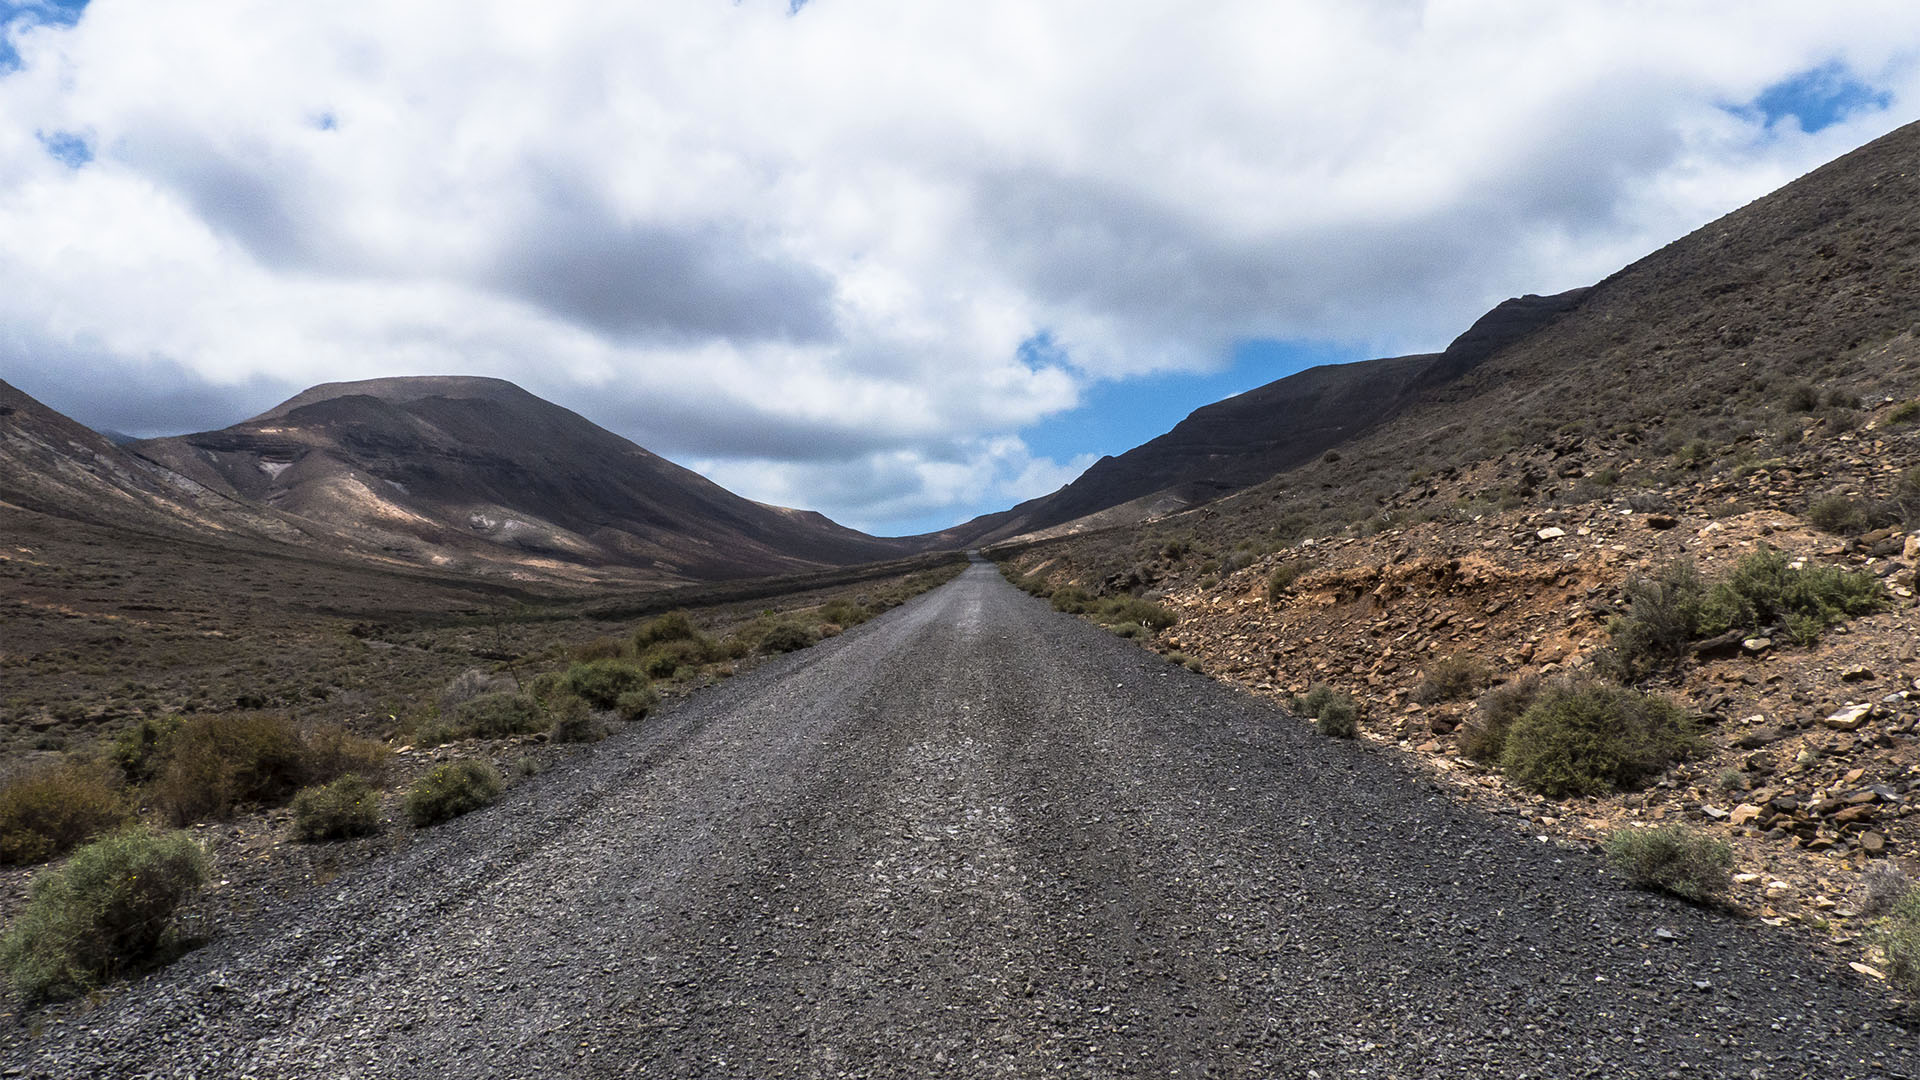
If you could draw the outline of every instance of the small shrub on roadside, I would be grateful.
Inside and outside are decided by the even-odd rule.
[[[1887,862],[1878,862],[1868,869],[1862,877],[1863,893],[1858,909],[1861,916],[1874,917],[1886,914],[1914,887],[1913,881],[1899,867]]]
[[[183,833],[158,834],[139,826],[113,834],[77,849],[65,865],[34,878],[27,905],[0,941],[0,960],[14,989],[29,1005],[76,996],[166,956],[178,939],[173,915],[203,885],[207,872],[206,854]]]
[[[565,690],[582,699],[595,708],[606,709],[614,707],[621,694],[649,686],[649,680],[643,669],[631,660],[602,659],[574,665],[567,670],[561,684]]]
[[[1431,704],[1461,700],[1479,691],[1489,680],[1490,674],[1483,663],[1469,656],[1448,656],[1440,659],[1428,666],[1412,693],[1414,700],[1423,704]]]
[[[635,653],[642,652],[655,645],[665,642],[696,638],[699,634],[687,612],[675,611],[657,617],[642,625],[633,635],[632,644]]]
[[[689,637],[679,638],[649,646],[640,656],[639,664],[651,678],[669,679],[683,671],[697,669],[703,665],[725,658],[726,649],[702,634]]]
[[[817,636],[812,628],[793,621],[784,621],[773,624],[761,637],[760,648],[767,653],[789,653],[810,647],[818,641]]]
[[[1909,995],[1920,995],[1920,888],[1909,888],[1894,904],[1878,934],[1878,943],[1886,955],[1888,980]]]
[[[555,712],[549,737],[556,743],[581,743],[596,742],[606,737],[608,733],[604,724],[592,714],[585,702],[578,698],[568,698]]]
[[[622,720],[631,722],[641,720],[658,704],[659,694],[650,686],[643,689],[627,691],[616,700],[614,710]]]
[[[295,835],[303,841],[315,842],[371,835],[380,830],[379,793],[365,777],[350,772],[327,784],[307,787],[296,793],[291,804]]]
[[[1102,599],[1093,609],[1096,620],[1106,624],[1135,623],[1155,631],[1168,629],[1178,622],[1178,616],[1171,610],[1157,603],[1132,596],[1121,596]]]
[[[1704,903],[1723,893],[1730,884],[1733,853],[1727,842],[1697,834],[1677,824],[1650,829],[1625,828],[1612,833],[1603,845],[1608,861],[1639,887],[1666,892],[1695,903]]]
[[[437,767],[426,774],[410,787],[405,798],[405,809],[414,827],[427,827],[479,809],[496,801],[504,790],[504,781],[499,772],[488,762],[468,759],[451,762]]]
[[[1288,705],[1297,715],[1314,721],[1317,730],[1322,734],[1336,737],[1351,738],[1358,734],[1359,705],[1351,697],[1323,684],[1314,684],[1305,694],[1292,696]]]
[[[1699,746],[1687,714],[1663,698],[1601,683],[1565,684],[1544,689],[1509,729],[1500,761],[1504,772],[1517,783],[1534,792],[1556,798],[1572,795],[1596,795],[1638,788],[1675,762],[1697,753]]]
[[[541,731],[548,727],[549,721],[538,701],[528,694],[512,692],[491,692],[472,699],[459,707],[455,715],[455,727],[465,737],[498,738]]]
[[[1050,598],[1051,605],[1055,610],[1071,614],[1080,614],[1091,610],[1094,605],[1093,598],[1084,590],[1076,586],[1066,585],[1052,591]]]
[[[1920,400],[1909,400],[1896,405],[1888,414],[1885,422],[1889,427],[1909,423],[1920,417]]]
[[[0,788],[0,866],[38,863],[62,854],[77,845],[126,824],[132,815],[126,799],[107,766],[67,760],[35,768],[13,778]]]
[[[1461,752],[1472,759],[1487,763],[1497,763],[1504,752],[1507,736],[1514,722],[1531,706],[1541,689],[1539,676],[1529,675],[1491,689],[1480,698],[1473,713],[1461,727],[1458,743]]]
[[[1149,629],[1136,622],[1123,622],[1107,626],[1111,632],[1123,638],[1131,640],[1143,640],[1151,637],[1152,633]]]
[[[261,713],[205,714],[187,718],[163,745],[162,763],[148,792],[153,805],[171,824],[184,825],[203,819],[228,817],[242,804],[276,804],[310,781],[329,778],[313,776],[307,764],[306,747],[294,722],[286,717]]]

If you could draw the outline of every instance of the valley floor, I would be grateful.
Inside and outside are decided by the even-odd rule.
[[[1869,989],[1776,930],[1626,888],[1583,848],[1562,848],[1457,802],[1388,749],[1321,737],[1291,717],[1022,595],[979,564],[953,583],[846,634],[743,675],[586,751],[505,799],[283,905],[94,1009],[70,1011],[4,1051],[7,1074],[54,1076],[1323,1076],[1920,1076],[1920,1048]]]

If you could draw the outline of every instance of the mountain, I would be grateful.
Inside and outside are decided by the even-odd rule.
[[[247,536],[293,541],[303,538],[298,528],[280,516],[221,495],[187,479],[152,469],[108,438],[50,408],[4,381],[0,381],[0,503],[53,517],[102,525],[181,531],[202,536]]]
[[[1314,367],[1197,410],[1168,432],[1123,454],[1102,458],[1072,483],[1054,493],[933,535],[949,543],[989,543],[1066,526],[1075,529],[1126,523],[1195,506],[1252,486],[1385,424],[1435,390],[1465,375],[1498,351],[1543,329],[1579,303],[1587,290],[1577,289],[1551,296],[1530,295],[1506,301],[1489,311],[1441,352]]]
[[[346,534],[395,558],[447,568],[530,569],[549,574],[571,567],[624,567],[665,581],[718,580],[880,560],[907,554],[911,545],[867,536],[814,514],[746,500],[564,409],[501,380],[464,377],[414,377],[319,385],[248,421],[217,431],[142,441],[128,448],[151,465],[224,495]]]

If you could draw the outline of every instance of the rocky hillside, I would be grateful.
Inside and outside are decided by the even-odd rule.
[[[1104,457],[1062,490],[934,535],[957,546],[999,542],[1010,538],[1125,524],[1195,506],[1249,487],[1374,430],[1473,369],[1497,351],[1540,331],[1577,304],[1587,290],[1578,289],[1552,296],[1530,295],[1505,301],[1479,319],[1442,352],[1314,367],[1197,410],[1167,433],[1118,456]]]
[[[1009,550],[1019,567],[1055,583],[1161,599],[1182,617],[1153,646],[1255,693],[1285,698],[1324,683],[1363,705],[1362,735],[1412,753],[1467,798],[1497,803],[1546,832],[1596,838],[1625,823],[1679,822],[1732,843],[1738,856],[1732,904],[1768,920],[1795,920],[1845,944],[1865,964],[1868,870],[1892,866],[1920,878],[1920,632],[1914,572],[1920,549],[1920,298],[1920,128],[1908,127],[1872,144],[1608,277],[1544,330],[1511,343],[1384,425],[1244,492],[1145,524]],[[1562,676],[1627,686],[1673,701],[1697,721],[1705,747],[1646,784],[1552,800],[1515,783],[1472,745],[1498,704],[1489,691]],[[1677,636],[1674,653],[1623,671],[1618,661],[1651,583],[1690,562],[1709,586],[1774,551],[1776,565],[1876,589],[1873,609],[1821,630],[1795,616],[1756,614],[1726,633]]]
[[[559,574],[569,567],[620,567],[663,581],[715,580],[880,560],[907,552],[903,542],[880,540],[837,525],[820,515],[751,502],[551,403],[496,379],[437,377],[388,379],[318,386],[255,418],[223,430],[135,443],[129,449],[157,467],[229,496],[360,537],[387,555],[418,563],[457,569],[517,569]]]

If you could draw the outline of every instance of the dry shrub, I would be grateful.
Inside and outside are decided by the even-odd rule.
[[[331,726],[303,733],[290,718],[264,713],[203,714],[184,720],[162,743],[159,768],[148,792],[152,805],[168,820],[180,826],[202,819],[228,817],[244,804],[277,805],[303,786],[325,782],[350,771],[378,777],[385,770],[386,747]]]
[[[32,769],[0,786],[0,864],[24,864],[40,862],[60,855],[81,843],[126,824],[131,815],[124,794],[106,765],[67,760]]]

